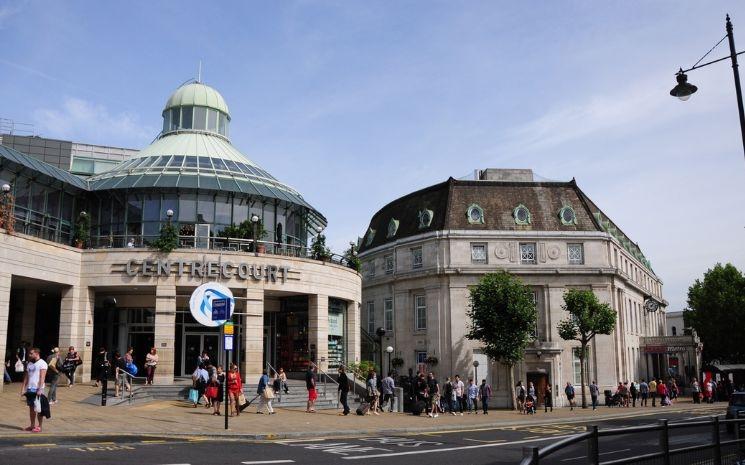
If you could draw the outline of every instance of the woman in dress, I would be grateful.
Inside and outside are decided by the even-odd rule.
[[[220,411],[221,403],[224,397],[224,385],[226,377],[222,366],[218,366],[215,374],[211,379],[209,386],[216,387],[216,394],[211,400],[213,408],[213,415],[221,415]]]
[[[366,386],[367,386],[367,392],[370,404],[368,410],[366,414],[369,415],[372,413],[378,415],[379,392],[377,388],[377,379],[376,374],[374,370],[370,370],[369,374],[368,374]]]
[[[238,366],[236,364],[232,364],[229,371],[226,376],[229,401],[234,407],[234,411],[236,416],[240,415],[240,405],[239,398],[242,391],[242,384],[240,374],[238,370]]]
[[[146,380],[146,384],[153,385],[153,379],[155,371],[157,366],[158,360],[157,350],[154,346],[147,355],[146,353],[146,361],[145,363],[147,376]]]

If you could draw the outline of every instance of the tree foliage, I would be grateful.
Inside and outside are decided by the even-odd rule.
[[[160,234],[158,238],[152,242],[152,247],[163,253],[169,253],[179,247],[179,237],[177,228],[170,222],[163,225],[160,230]]]
[[[569,313],[569,318],[560,321],[557,327],[560,337],[565,340],[574,340],[579,342],[581,347],[577,354],[580,359],[580,379],[582,399],[582,407],[586,409],[585,376],[585,360],[587,353],[587,344],[598,334],[608,335],[614,330],[617,316],[614,310],[606,303],[601,303],[593,292],[589,290],[570,289],[564,295],[565,304],[561,307]]]
[[[310,249],[312,258],[318,260],[326,260],[330,259],[332,255],[330,249],[326,245],[326,240],[325,235],[319,233],[316,237],[313,238]]]
[[[724,265],[718,264],[704,274],[703,281],[697,279],[688,291],[688,307],[684,312],[685,326],[693,328],[703,343],[703,360],[708,363],[715,361],[734,363],[745,363],[745,348],[738,336],[745,332],[745,275],[730,263]]]

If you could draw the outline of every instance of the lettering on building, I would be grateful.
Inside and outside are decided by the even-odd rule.
[[[279,283],[284,284],[288,278],[290,268],[286,266],[250,264],[214,261],[176,260],[131,260],[126,263],[125,270],[126,275],[132,277],[138,276],[149,277],[168,277],[172,275],[179,277],[214,278],[250,280],[258,282],[263,280],[267,283]]]

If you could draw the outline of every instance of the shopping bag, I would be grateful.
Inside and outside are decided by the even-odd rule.
[[[18,360],[15,364],[15,372],[18,373],[23,373],[24,371],[24,366],[22,361]]]
[[[263,392],[263,397],[268,400],[274,399],[275,396],[273,388],[269,387],[266,387]]]
[[[138,372],[138,368],[135,364],[130,362],[126,364],[125,369],[130,375],[135,376]]]
[[[41,403],[41,399],[39,395],[37,395],[34,401],[34,411],[37,413],[41,413],[42,409]]]
[[[197,390],[192,388],[192,389],[189,390],[189,399],[192,403],[197,404],[199,399],[199,395]]]
[[[217,397],[218,391],[218,387],[216,386],[208,386],[205,391],[205,396],[210,399],[213,399]]]
[[[244,394],[242,393],[240,393],[238,399],[238,405],[241,406],[247,403],[247,400]]]

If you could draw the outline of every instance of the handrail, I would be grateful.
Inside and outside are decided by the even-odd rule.
[[[338,386],[340,384],[335,380],[327,373],[322,369],[318,365],[311,361],[309,361],[310,365],[316,367],[319,373],[320,374],[324,375],[323,393],[325,397],[326,393],[326,380],[329,379],[335,384]]]
[[[270,372],[270,368],[275,374],[275,378],[278,374],[278,372],[276,368],[274,368],[267,360],[266,364],[267,368],[267,374],[271,373]],[[275,392],[275,396],[279,397],[278,398],[278,402],[281,402],[281,395],[282,387],[280,384],[280,387],[279,392]]]

